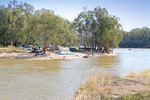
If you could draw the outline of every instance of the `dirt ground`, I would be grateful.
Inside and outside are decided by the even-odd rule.
[[[94,77],[92,76],[85,84],[84,83],[82,87],[78,89],[75,96],[75,100],[80,100],[84,98],[84,100],[103,100],[104,97],[104,100],[110,100],[108,99],[113,98],[112,100],[118,100],[118,99],[119,98],[127,96],[128,97],[136,95],[139,93],[148,93],[148,96],[150,93],[150,77],[144,76],[137,78],[127,79],[129,78],[123,78],[108,76],[105,77],[105,75],[102,75]],[[135,97],[135,99],[134,100],[142,100],[140,99],[142,98]],[[150,99],[141,99],[143,100],[148,100]],[[124,99],[119,99],[120,100],[126,100]],[[126,99],[129,100],[132,100],[132,99]],[[149,96],[147,97],[149,98]]]
[[[150,78],[146,77],[141,77],[143,78],[135,79],[129,79],[115,80],[104,84],[104,91],[111,94],[110,95],[110,96],[115,98],[120,97],[122,96],[132,94],[130,95],[136,94],[140,92],[146,92],[144,91],[149,92],[150,92]]]

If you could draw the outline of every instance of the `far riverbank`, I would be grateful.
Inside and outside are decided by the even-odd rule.
[[[105,56],[114,56],[117,54],[106,54],[108,53],[103,54],[98,52],[73,52],[73,55],[60,55],[55,53],[57,52],[49,52],[45,53],[47,54],[46,56],[42,55],[35,56],[35,53],[26,52],[22,53],[10,52],[12,53],[0,53],[0,58],[2,59],[6,58],[11,59],[22,59],[37,60],[65,60],[70,59],[83,58],[83,56],[89,56],[90,59],[90,57]]]

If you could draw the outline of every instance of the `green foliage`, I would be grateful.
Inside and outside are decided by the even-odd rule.
[[[45,48],[45,46],[49,44],[58,45],[68,46],[76,43],[77,38],[74,33],[75,32],[71,29],[70,24],[72,23],[68,22],[70,21],[64,20],[58,16],[54,15],[53,11],[42,9],[43,10],[36,11],[34,15],[32,17],[30,21],[30,34],[36,41],[37,42],[41,45],[42,45],[43,48]]]
[[[62,22],[63,26],[59,29],[58,33],[58,37],[61,43],[60,44],[64,46],[78,45],[78,41],[79,39],[77,35],[75,33],[71,28],[70,25],[71,27],[71,23],[67,20],[63,20],[63,24]]]
[[[11,0],[8,6],[8,7],[1,6],[0,11],[0,44],[5,45],[3,46],[8,46],[8,44],[12,44],[15,46],[17,46],[17,44],[22,44],[29,45],[27,44],[41,45],[44,47],[49,44],[58,45],[62,45],[67,46],[72,45],[76,45],[78,41],[78,37],[75,33],[71,28],[71,23],[67,20],[65,20],[60,17],[55,15],[54,12],[55,11],[43,9],[34,11],[34,7],[31,5],[27,3],[19,3],[15,0],[12,1]]]
[[[52,13],[50,13],[45,10],[45,12],[42,11],[44,10],[39,10],[41,11],[37,11],[35,12],[39,12],[41,13],[35,14],[33,15],[30,21],[30,34],[39,44],[43,46],[47,45],[51,38],[57,34],[57,31],[61,22],[61,19],[57,16],[56,16]]]
[[[11,13],[9,8],[1,8],[0,11],[0,43],[3,44],[4,48],[6,45],[7,47],[10,42],[9,40],[10,38],[11,32],[11,28],[12,24],[11,26],[12,17],[12,13]]]
[[[122,31],[120,30],[121,26],[118,22],[118,18],[114,16],[109,16],[107,10],[104,8],[96,7],[93,11],[87,10],[89,11],[85,10],[79,14],[78,18],[75,18],[73,24],[66,20],[54,14],[54,11],[50,10],[43,9],[34,11],[34,7],[31,5],[27,3],[19,3],[15,0],[14,0],[9,3],[8,7],[1,6],[0,11],[0,44],[7,46],[10,44],[17,46],[17,44],[37,44],[42,45],[45,49],[45,46],[49,44],[56,45],[68,46],[81,44],[82,45],[86,46],[99,47],[105,47],[106,49],[112,47],[117,47],[120,42],[122,38]]]
[[[95,11],[86,11],[82,12],[77,16],[79,17],[75,19],[73,25],[74,29],[79,35],[81,41],[81,45],[87,46],[98,47],[105,47],[105,49],[107,49],[113,47],[117,47],[122,39],[123,34],[122,36],[121,26],[118,22],[119,19],[117,17],[108,15],[108,13],[106,9],[104,8],[97,7],[93,10]]]
[[[124,32],[123,34],[123,38],[120,44],[119,43],[119,47],[132,48],[141,48],[150,47],[150,29],[148,27],[144,27],[140,29],[140,28],[133,29],[129,32]]]

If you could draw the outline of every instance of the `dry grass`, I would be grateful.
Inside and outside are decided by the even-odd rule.
[[[76,93],[75,99],[73,100],[98,100],[102,99],[105,94],[105,97],[106,99],[106,92],[104,88],[105,87],[105,83],[110,82],[114,79],[115,79],[115,77],[107,75],[108,74],[102,74],[98,76],[91,76],[89,80],[84,84],[83,85]],[[112,92],[111,89],[111,87],[108,91],[111,93]],[[107,96],[108,99],[110,97],[108,96]]]
[[[138,73],[131,73],[124,78],[114,77],[116,76],[111,76],[106,74],[102,74],[98,76],[91,76],[89,80],[85,83],[82,86],[82,87],[77,90],[74,100],[108,100],[112,99],[127,100],[135,100],[140,99],[147,100],[142,98],[145,98],[150,97],[150,92],[146,92],[149,91],[150,91],[150,70],[149,70]],[[142,93],[142,97],[141,95]]]
[[[19,48],[15,48],[14,46],[10,46],[6,48],[0,48],[0,53],[10,53],[14,52],[19,53],[24,53],[28,51],[26,50],[22,50]]]
[[[125,78],[132,79],[136,79],[144,77],[150,77],[150,68],[149,70],[143,71],[139,73],[132,72],[126,76],[125,77]]]

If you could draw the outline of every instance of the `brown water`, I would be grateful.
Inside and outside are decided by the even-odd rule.
[[[148,49],[144,50],[140,49],[131,50],[125,49],[115,49],[115,51],[120,55],[114,57],[104,56],[93,58],[85,59],[63,60],[48,60],[44,61],[26,60],[0,59],[0,99],[5,100],[44,100],[42,99],[51,100],[67,100],[70,98],[72,98],[76,91],[82,84],[84,82],[89,78],[91,74],[98,74],[106,72],[107,73],[120,76],[123,76],[127,74],[132,71],[138,72],[144,70],[149,69],[150,67],[149,56],[150,58],[150,50]]]

